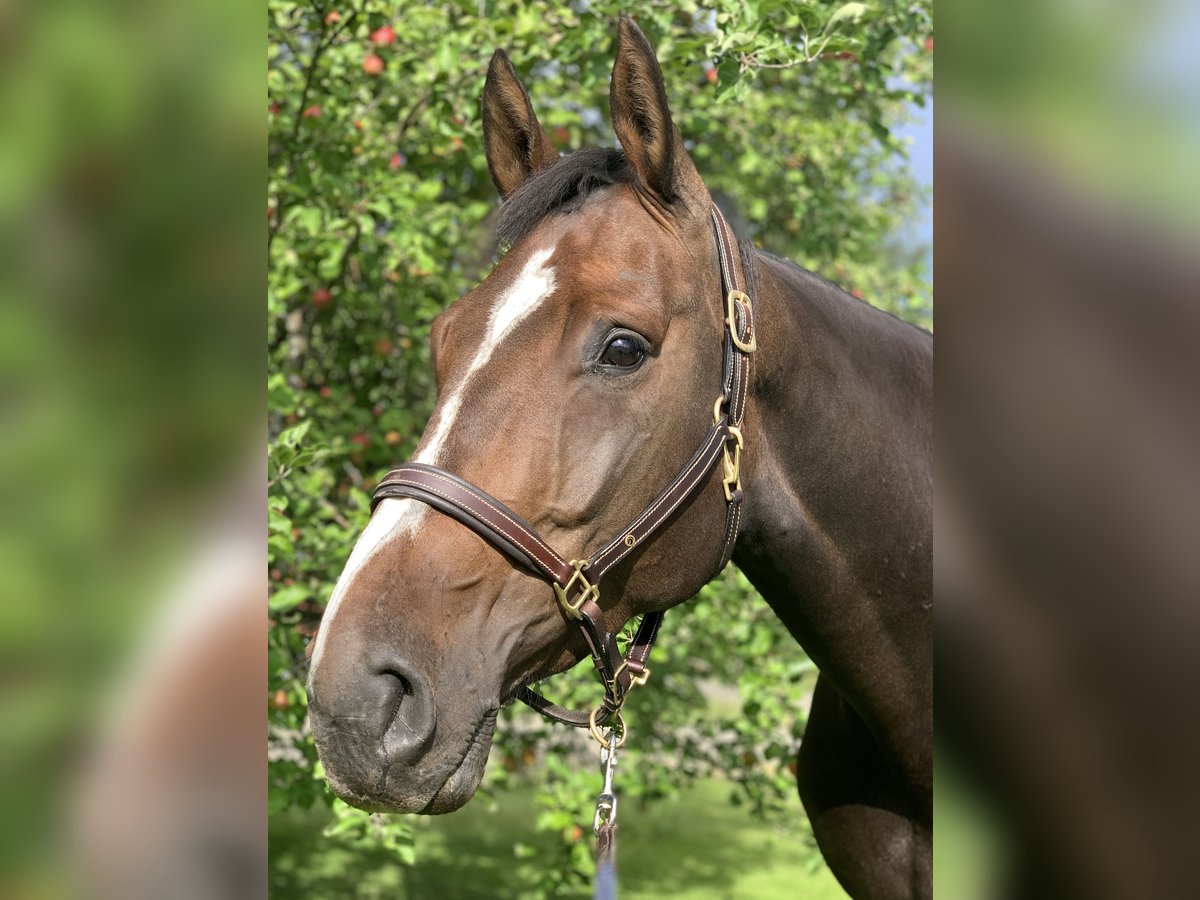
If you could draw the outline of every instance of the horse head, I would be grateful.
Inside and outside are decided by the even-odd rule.
[[[535,116],[527,93],[502,50],[491,60],[482,100],[488,167],[504,201],[498,231],[508,250],[485,281],[438,316],[430,335],[440,397],[414,458],[461,477],[509,506],[550,544],[582,558],[636,515],[687,462],[713,422],[713,403],[721,388],[723,316],[722,285],[709,215],[712,202],[672,120],[654,49],[632,21],[622,17],[611,84],[612,123],[623,150],[586,150],[560,159]],[[412,498],[380,501],[336,585],[313,650],[308,705],[314,736],[331,787],[348,802],[369,809],[431,813],[454,811],[471,797],[482,778],[498,710],[529,682],[569,668],[589,651],[545,582],[531,576],[455,520]],[[639,546],[604,578],[599,604],[610,632],[638,614],[670,607],[692,596],[722,565],[726,497],[715,475],[643,546]]]

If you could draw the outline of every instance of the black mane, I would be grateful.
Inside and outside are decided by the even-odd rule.
[[[564,157],[529,178],[510,194],[502,206],[497,220],[496,235],[502,248],[511,247],[553,211],[569,212],[578,208],[589,195],[605,187],[631,182],[633,174],[622,152],[608,148],[582,149]]]

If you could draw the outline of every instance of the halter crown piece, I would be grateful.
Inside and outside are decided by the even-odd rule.
[[[724,541],[717,573],[728,563],[739,529],[742,492],[739,463],[745,442],[741,431],[750,377],[750,357],[756,350],[754,314],[736,252],[737,242],[719,210],[713,205],[711,214],[723,288],[724,346],[721,391],[714,404],[712,424],[697,451],[683,469],[624,530],[589,557],[567,559],[544,541],[533,527],[498,500],[463,479],[434,466],[409,462],[390,471],[376,488],[371,501],[371,511],[385,498],[411,498],[425,503],[466,526],[529,573],[549,583],[567,616],[580,628],[605,690],[601,704],[589,713],[565,709],[526,687],[519,690],[518,698],[552,720],[576,727],[587,727],[603,748],[605,787],[598,804],[595,827],[601,852],[614,840],[616,800],[611,788],[617,750],[627,738],[620,710],[632,686],[645,684],[651,673],[646,665],[664,615],[657,611],[646,614],[623,657],[618,648],[615,634],[608,630],[599,602],[602,577],[654,534],[676,510],[695,495],[719,460],[722,464],[722,481],[727,504]]]

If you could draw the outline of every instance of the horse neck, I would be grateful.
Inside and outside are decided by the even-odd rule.
[[[845,692],[871,705],[887,677],[911,678],[927,656],[931,636],[932,540],[931,532],[932,336],[853,298],[809,272],[760,254],[752,260],[758,338],[744,458],[745,516],[734,559],[819,667]]]

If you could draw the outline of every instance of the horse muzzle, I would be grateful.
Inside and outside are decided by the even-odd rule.
[[[457,809],[473,796],[484,771],[499,705],[470,704],[438,714],[433,683],[413,664],[395,659],[368,665],[353,655],[342,655],[350,664],[339,665],[328,658],[312,672],[308,687],[309,716],[314,740],[330,786],[337,795],[355,807],[378,812],[441,813]]]
[[[345,667],[325,665],[314,671],[308,685],[309,716],[316,746],[333,791],[350,803],[365,808],[411,811],[413,804],[425,805],[430,798],[398,787],[397,782],[413,780],[395,777],[406,772],[416,772],[434,741],[437,719],[430,682],[414,667],[398,659],[367,666],[354,659],[354,665]]]

